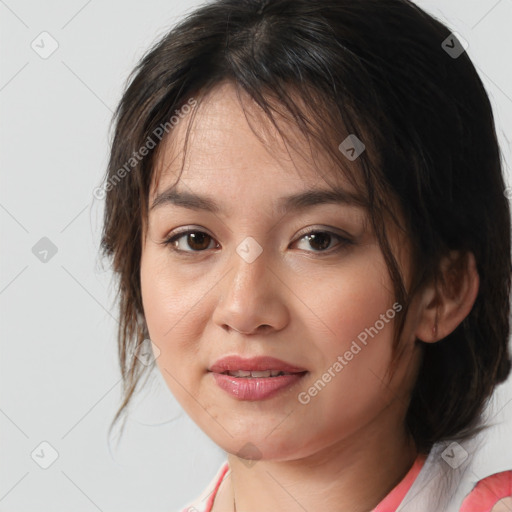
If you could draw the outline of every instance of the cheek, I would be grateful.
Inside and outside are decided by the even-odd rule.
[[[190,397],[198,395],[202,366],[198,365],[197,340],[200,335],[199,327],[200,323],[197,318],[198,307],[193,304],[199,304],[192,287],[185,286],[178,276],[173,276],[157,257],[149,249],[141,262],[141,289],[144,312],[150,338],[159,351],[154,351],[157,365],[169,389],[175,398],[189,414],[193,416],[198,403]],[[200,410],[194,414],[200,414]]]
[[[387,337],[391,330],[391,325],[396,314],[394,307],[394,294],[392,284],[388,276],[388,271],[383,260],[371,253],[357,265],[349,267],[345,272],[340,272],[330,281],[330,285],[317,295],[315,307],[329,331],[329,346],[337,350],[343,348],[353,340],[359,339],[361,345],[378,332],[381,338]]]
[[[150,249],[146,249],[141,260],[141,290],[144,313],[150,337],[160,351],[157,363],[171,369],[187,363],[187,358],[193,359],[187,354],[193,350],[192,342],[199,334],[199,323],[197,319],[198,306],[200,302],[197,296],[197,287],[186,285],[180,277],[170,272],[168,264],[161,255]],[[197,325],[197,333],[193,330]]]
[[[361,421],[362,416],[373,414],[392,397],[392,392],[383,382],[391,359],[394,325],[401,309],[395,302],[393,290],[384,262],[377,258],[367,265],[362,261],[360,266],[350,268],[350,272],[338,273],[336,284],[325,288],[322,293],[318,293],[310,309],[318,312],[324,326],[322,335],[314,325],[309,338],[315,341],[316,349],[321,355],[316,371],[308,383],[310,387],[304,390],[308,396],[303,396],[304,401],[308,400],[312,407],[326,408],[331,411],[330,417],[333,423],[357,418]]]

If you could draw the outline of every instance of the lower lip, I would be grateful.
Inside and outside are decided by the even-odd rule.
[[[219,387],[234,397],[240,400],[261,400],[270,398],[287,388],[291,387],[302,379],[307,372],[264,378],[250,378],[236,377],[225,374],[213,373],[213,377]]]

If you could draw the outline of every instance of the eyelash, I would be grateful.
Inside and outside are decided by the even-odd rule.
[[[297,242],[308,236],[319,234],[327,234],[332,237],[337,239],[340,242],[332,248],[326,250],[306,251],[321,255],[337,253],[347,246],[353,245],[354,241],[348,238],[331,231],[315,229],[301,235],[301,237],[296,240]],[[207,249],[197,251],[193,250],[189,251],[178,249],[172,245],[181,238],[192,233],[196,234],[199,233],[204,234],[214,241],[215,239],[203,231],[196,229],[188,229],[183,231],[176,233],[164,240],[161,244],[168,247],[175,253],[182,254],[186,256],[190,256],[194,254],[202,253],[207,251]]]

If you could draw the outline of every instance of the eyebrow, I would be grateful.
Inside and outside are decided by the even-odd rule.
[[[341,188],[323,189],[310,190],[287,196],[282,197],[278,200],[276,209],[277,213],[282,214],[290,212],[297,211],[323,204],[337,204],[367,208],[367,203],[360,197],[352,193]],[[222,213],[222,208],[215,200],[210,197],[186,191],[179,191],[173,186],[158,194],[151,205],[150,211],[165,205],[174,205],[185,208],[194,210],[210,212],[216,214]]]

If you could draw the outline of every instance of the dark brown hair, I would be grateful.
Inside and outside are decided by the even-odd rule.
[[[307,139],[312,139],[337,163],[340,173],[347,173],[347,158],[337,147],[350,134],[356,134],[367,148],[357,159],[357,183],[362,184],[372,224],[393,280],[396,299],[405,309],[396,319],[394,349],[397,359],[401,351],[400,337],[411,297],[427,282],[440,279],[439,262],[451,250],[474,254],[481,285],[472,311],[454,331],[438,343],[423,343],[423,360],[405,420],[419,450],[427,452],[436,441],[471,437],[481,428],[483,408],[496,385],[507,378],[511,364],[508,350],[511,268],[510,241],[510,219],[492,110],[483,85],[466,52],[451,55],[444,42],[453,35],[446,26],[407,0],[216,0],[195,10],[152,47],[133,71],[114,116],[115,129],[105,184],[106,199],[102,251],[112,262],[117,282],[120,317],[118,348],[125,396],[112,424],[119,419],[147,368],[135,357],[149,337],[141,301],[140,262],[144,222],[148,214],[148,196],[161,142],[156,133],[192,98],[227,80],[252,98],[275,125],[276,104],[293,120]],[[400,217],[411,246],[413,284],[406,290],[398,264],[389,246],[385,220],[391,216],[398,225]],[[151,138],[153,146],[142,159],[139,152]],[[300,96],[304,109],[292,96]],[[172,129],[166,129],[165,137],[172,137]],[[453,38],[449,46],[459,48]]]

